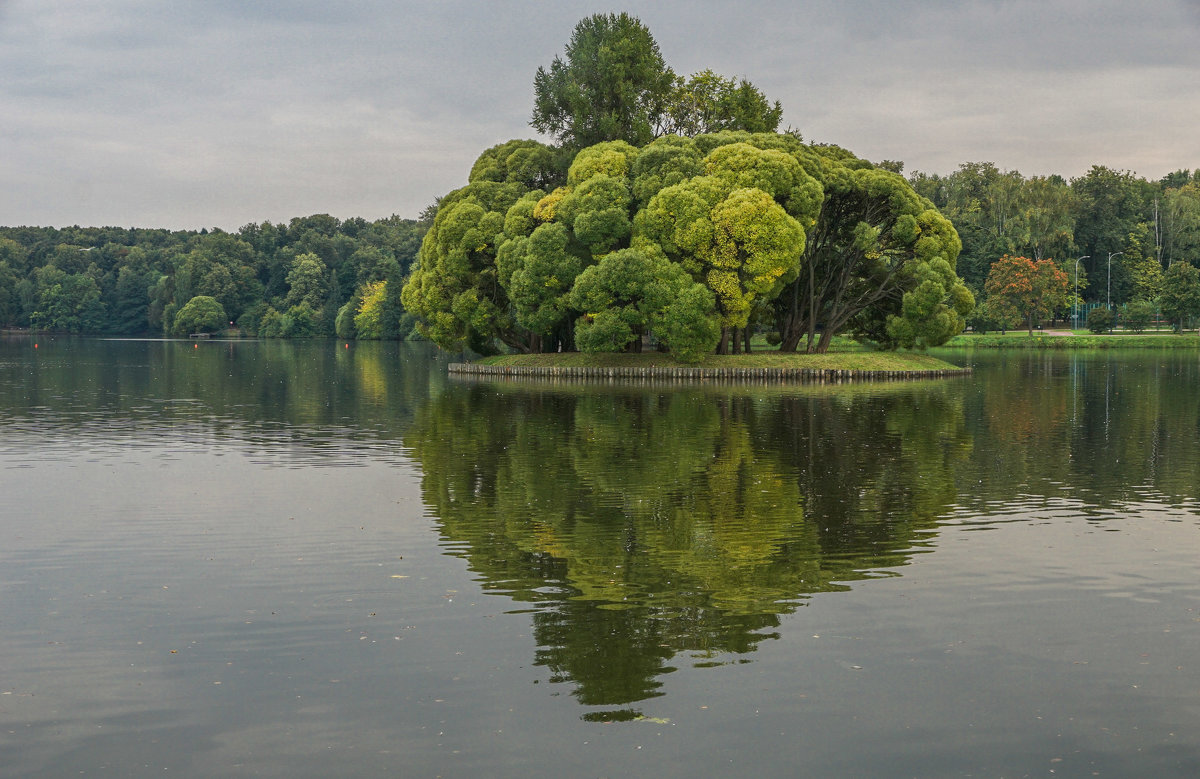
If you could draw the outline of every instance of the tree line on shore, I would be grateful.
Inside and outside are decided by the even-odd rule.
[[[80,333],[183,335],[231,328],[265,337],[429,338],[445,349],[479,351],[636,350],[651,339],[683,359],[748,348],[751,333],[765,330],[783,350],[825,351],[833,335],[843,332],[890,348],[941,344],[972,319],[978,324],[1045,317],[1085,299],[1121,303],[1191,296],[1196,266],[1200,266],[1200,172],[1181,169],[1156,182],[1097,165],[1078,179],[1022,175],[987,162],[966,163],[949,175],[914,173],[905,178],[900,161],[868,162],[835,145],[806,143],[795,130],[778,131],[783,109],[748,81],[703,70],[685,78],[668,67],[648,29],[628,14],[599,14],[580,21],[563,55],[535,74],[532,125],[554,141],[513,140],[487,149],[475,163],[465,186],[439,198],[416,219],[341,220],[325,214],[247,225],[236,232],[105,228],[0,227],[0,325]],[[993,267],[1019,255],[1037,268],[1051,262],[1055,291],[1064,277],[1070,295],[1040,294],[1036,306],[1013,301],[1014,284],[988,284]]]
[[[321,214],[291,219],[288,224],[251,223],[236,231],[169,231],[164,229],[0,227],[0,325],[73,333],[184,335],[235,328],[250,336],[301,337],[343,334],[368,338],[403,338],[412,331],[412,322],[399,305],[399,288],[417,254],[429,219],[386,218],[370,222],[360,218],[344,220]],[[385,294],[390,279],[393,295]]]

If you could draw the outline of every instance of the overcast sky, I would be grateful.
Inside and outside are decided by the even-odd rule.
[[[685,75],[705,68],[748,79],[784,106],[784,122],[811,140],[837,143],[870,160],[903,159],[907,170],[949,173],[962,162],[988,160],[1026,175],[1056,173],[1073,178],[1097,163],[1156,179],[1173,170],[1200,167],[1200,3],[1195,0],[993,0],[782,0],[626,2],[616,7],[564,0],[424,3],[372,0],[0,0],[0,225],[100,225],[236,229],[244,224],[326,212],[342,218],[414,217],[435,197],[462,185],[479,151],[513,137],[537,137],[529,126],[534,71],[561,54],[575,24],[591,13],[628,10],[649,26],[670,66]]]

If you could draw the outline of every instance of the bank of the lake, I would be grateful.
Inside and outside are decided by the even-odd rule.
[[[1173,333],[1147,334],[1065,334],[1060,331],[1052,334],[1037,332],[1031,335],[1025,332],[1015,332],[1004,334],[963,334],[950,339],[945,346],[957,348],[1020,349],[1062,349],[1079,350],[1145,348],[1156,349],[1200,349],[1200,334],[1194,333],[1177,334]]]
[[[559,353],[492,356],[468,363],[453,363],[448,367],[451,374],[470,375],[572,378],[702,379],[806,382],[881,381],[948,377],[969,374],[971,369],[958,366],[927,354],[857,351],[810,355],[772,351],[738,355],[708,355],[698,364],[680,363],[667,354],[655,352],[636,354],[618,353]]]

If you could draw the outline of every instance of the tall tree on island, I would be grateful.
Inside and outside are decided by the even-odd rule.
[[[565,59],[556,56],[548,69],[539,67],[534,80],[535,104],[530,125],[571,152],[605,141],[624,141],[639,148],[659,137],[672,134],[688,137],[727,130],[743,130],[756,133],[776,132],[782,116],[782,106],[745,79],[726,78],[707,68],[684,79],[668,67],[652,34],[638,18],[624,14],[595,14],[578,23],[565,50]]]
[[[640,20],[626,13],[593,15],[578,23],[565,50],[565,60],[556,56],[549,69],[539,68],[534,79],[535,103],[531,124],[534,128],[553,137],[564,146],[578,149],[608,140],[624,140],[636,146],[644,145],[653,139],[662,123],[675,82],[675,74],[665,63],[656,41]]]

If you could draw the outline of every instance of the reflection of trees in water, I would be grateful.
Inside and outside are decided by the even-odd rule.
[[[354,457],[389,448],[434,386],[446,381],[444,371],[428,345],[358,343],[349,348],[335,341],[131,341],[79,338],[43,338],[32,363],[21,354],[18,370],[0,370],[0,397],[9,436],[14,436],[28,422],[48,434],[68,435],[86,440],[165,442],[181,439],[231,441],[253,453],[313,460]],[[7,347],[28,351],[29,345],[13,340],[0,344],[0,367]]]
[[[1200,365],[1193,351],[1167,350],[1131,354],[1095,353],[1017,353],[992,356],[965,404],[976,451],[961,475],[964,502],[979,507],[991,501],[1009,500],[1018,493],[1056,498],[1072,497],[1090,506],[1106,506],[1145,499],[1149,490],[1174,501],[1195,500],[1200,479],[1200,391]]]
[[[721,656],[751,652],[807,594],[838,589],[879,567],[903,565],[926,531],[955,499],[952,467],[970,451],[961,412],[961,383],[821,394],[578,389],[561,391],[490,384],[452,385],[420,411],[405,440],[424,469],[423,491],[453,552],[467,558],[486,588],[535,605],[536,661],[576,684],[575,695],[585,704],[618,706],[653,696],[676,654],[719,663]]]

